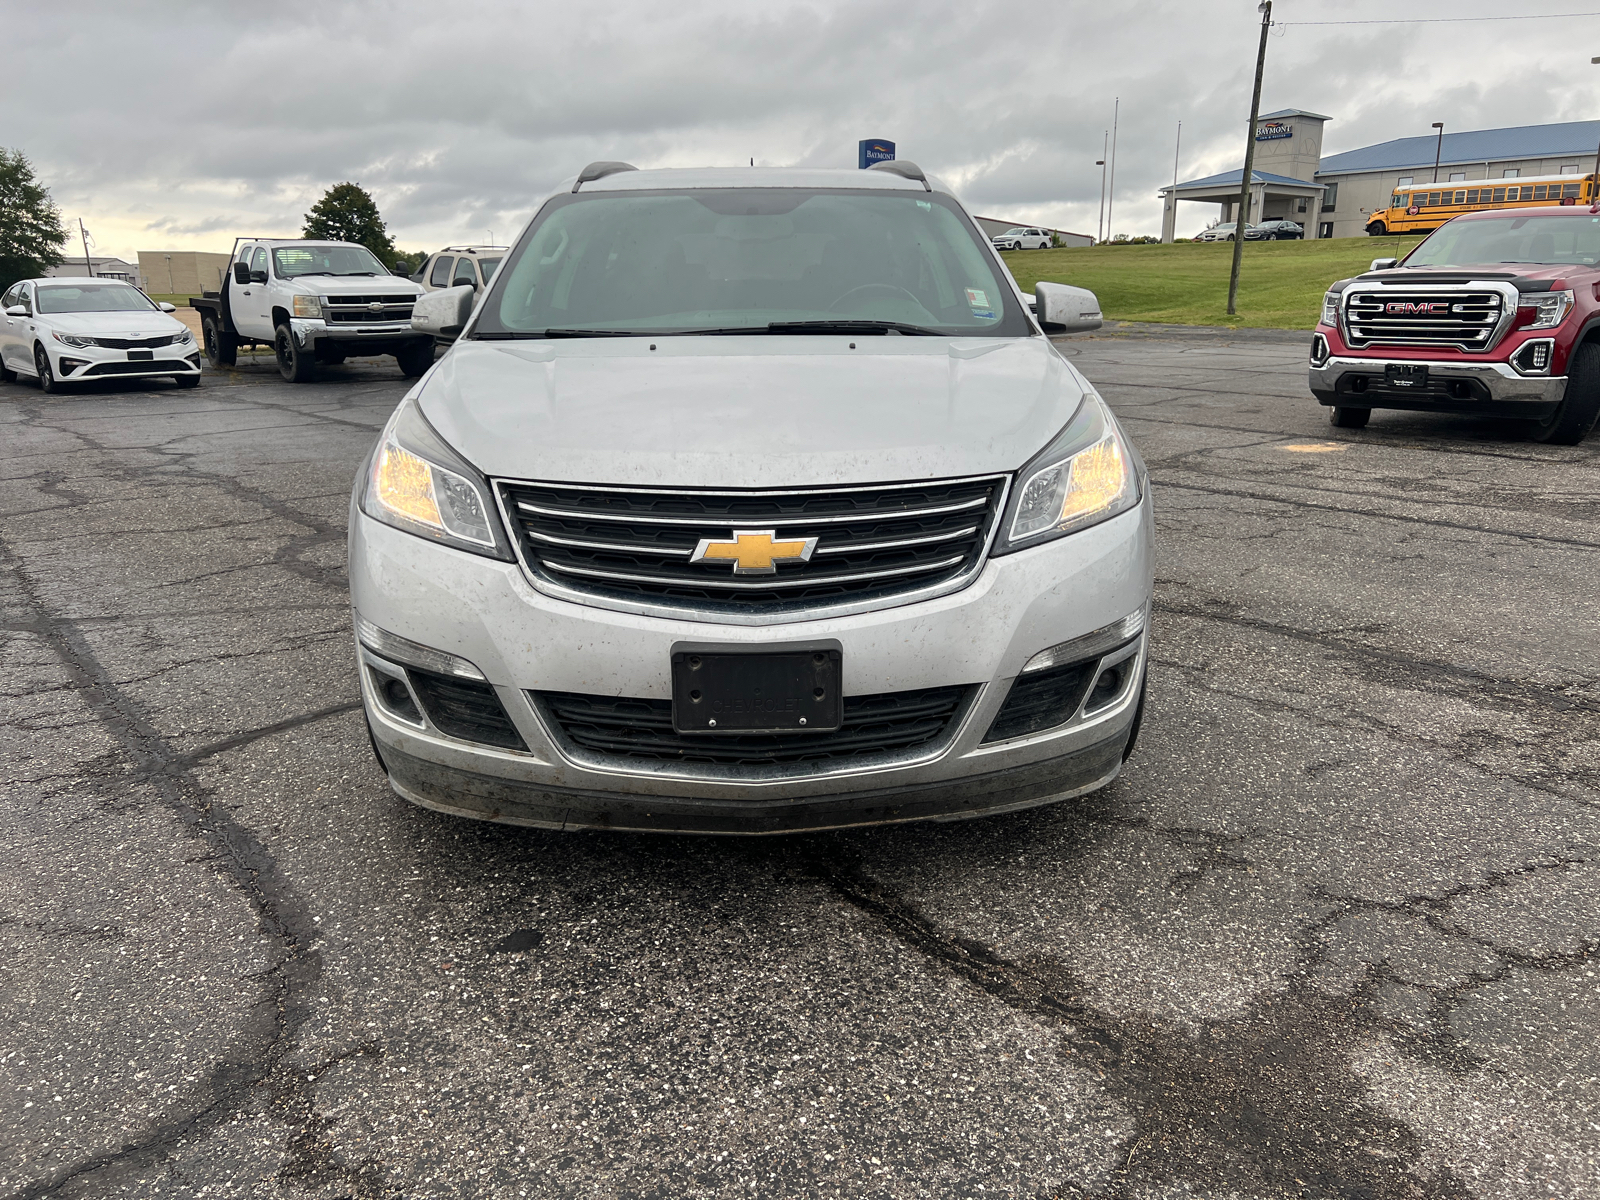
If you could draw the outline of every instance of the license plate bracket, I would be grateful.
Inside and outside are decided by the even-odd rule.
[[[673,730],[682,734],[719,735],[749,733],[799,734],[837,731],[842,722],[842,655],[839,643],[832,641],[747,650],[718,646],[677,645],[671,653]]]
[[[1389,388],[1412,390],[1426,388],[1428,381],[1428,368],[1426,364],[1390,363],[1385,365],[1385,382]]]
[[[127,357],[129,361],[152,361],[154,357],[153,351],[149,350],[141,350],[131,349],[127,351]]]

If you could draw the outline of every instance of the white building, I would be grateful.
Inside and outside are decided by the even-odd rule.
[[[114,257],[90,256],[87,262],[81,254],[75,259],[69,258],[58,266],[46,269],[44,274],[49,277],[81,277],[90,276],[114,279],[135,284],[139,283],[139,271],[137,265]]]

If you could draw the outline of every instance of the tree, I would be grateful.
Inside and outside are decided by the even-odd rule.
[[[396,257],[396,250],[374,201],[369,193],[352,181],[332,186],[305,217],[303,238],[351,242],[365,246],[374,253],[386,267],[392,267]]]
[[[68,236],[62,224],[59,210],[44,187],[37,182],[30,163],[22,152],[0,148],[0,289],[7,288],[17,280],[42,275],[45,270],[63,262],[62,248]]]

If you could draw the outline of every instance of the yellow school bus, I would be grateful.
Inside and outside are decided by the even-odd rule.
[[[1454,216],[1464,213],[1512,207],[1588,204],[1594,203],[1596,176],[1591,174],[1465,181],[1399,188],[1392,195],[1390,207],[1373,213],[1365,229],[1371,236],[1430,232]]]

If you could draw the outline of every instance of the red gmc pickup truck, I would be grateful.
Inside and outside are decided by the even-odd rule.
[[[1600,416],[1600,206],[1495,210],[1458,216],[1434,231],[1402,260],[1375,259],[1369,273],[1334,284],[1326,293],[1310,356],[1310,387],[1337,427],[1363,428],[1373,408],[1466,413],[1527,420],[1533,440],[1564,444],[1581,442]]]

